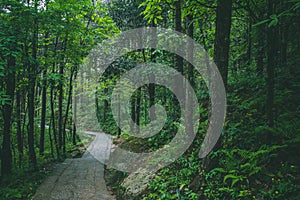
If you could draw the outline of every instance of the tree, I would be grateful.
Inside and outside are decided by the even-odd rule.
[[[231,19],[232,11],[232,0],[225,1],[223,0],[218,0],[217,2],[216,19],[216,29],[215,38],[214,55],[214,59],[215,63],[219,69],[225,86],[227,89],[228,75],[229,54],[230,40]]]
[[[15,2],[11,3],[15,5],[15,10],[5,10],[5,4],[1,6],[0,18],[2,19],[0,24],[1,30],[6,30],[6,32],[0,32],[1,45],[0,58],[1,66],[4,70],[3,74],[0,73],[1,82],[1,88],[4,93],[1,93],[0,98],[2,102],[1,106],[3,122],[3,139],[1,153],[1,174],[3,177],[7,176],[11,173],[12,165],[12,159],[11,140],[12,132],[11,134],[12,122],[12,115],[14,103],[14,99],[16,83],[17,64],[16,57],[18,56],[19,52],[16,35],[17,35],[17,26],[19,18],[16,15],[15,11],[21,7],[19,3]]]
[[[277,44],[276,46],[277,34],[276,27],[274,26],[270,26],[267,31],[267,45],[268,43],[267,54],[268,59],[267,62],[267,100],[266,104],[267,110],[266,108],[268,123],[271,128],[274,124],[273,108],[274,106],[274,69],[276,68],[277,52]],[[274,13],[275,9],[275,4],[273,0],[268,0],[268,14],[270,18]]]

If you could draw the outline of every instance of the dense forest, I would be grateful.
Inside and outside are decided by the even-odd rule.
[[[121,76],[142,63],[150,66],[144,76],[150,80],[155,81],[154,64],[162,63],[178,71],[188,81],[175,82],[182,94],[189,102],[189,96],[184,90],[188,82],[192,87],[199,103],[197,112],[200,116],[194,140],[186,152],[174,162],[156,172],[144,190],[134,199],[300,199],[300,129],[299,125],[300,113],[300,19],[300,0],[165,0],[108,0],[104,1],[88,0],[0,0],[0,145],[1,161],[0,199],[30,199],[39,185],[50,172],[53,164],[74,156],[74,151],[81,150],[90,138],[86,138],[82,131],[87,130],[102,131],[115,136],[114,143],[122,148],[135,152],[154,152],[171,142],[178,130],[182,128],[182,112],[191,122],[192,118],[188,108],[181,109],[179,99],[166,87],[152,83],[146,84],[131,92],[128,108],[117,107],[115,112],[111,102],[114,90]],[[200,44],[217,66],[222,77],[226,93],[226,117],[221,136],[211,152],[205,158],[200,158],[199,154],[211,117],[211,93],[201,73],[184,58],[174,53],[159,49],[147,48],[129,52],[113,61],[101,77],[97,77],[97,65],[88,58],[94,48],[103,42],[127,31],[141,27],[156,27],[180,32],[192,38]],[[145,126],[161,114],[152,109],[155,104],[161,105],[165,110],[167,117],[162,129],[156,134],[148,138],[138,138],[131,135],[132,132],[139,133],[140,127]],[[123,196],[121,183],[130,174],[107,168],[107,182],[119,199],[130,199]],[[128,125],[120,127],[121,109],[129,110],[131,120]]]

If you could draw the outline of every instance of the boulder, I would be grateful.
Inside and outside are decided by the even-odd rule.
[[[145,192],[149,184],[153,179],[155,176],[156,175],[152,172],[149,172],[145,170],[141,170],[141,169],[131,174],[126,178],[125,178],[121,185],[122,189],[119,195],[122,199],[131,200],[135,200],[140,199],[139,197]]]

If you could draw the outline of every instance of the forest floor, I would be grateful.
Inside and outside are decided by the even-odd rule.
[[[57,165],[52,173],[40,186],[32,199],[37,200],[43,200],[47,199],[52,200],[74,200],[78,199],[83,200],[87,199],[92,200],[114,200],[115,198],[107,189],[104,177],[104,161],[109,158],[109,155],[112,142],[112,138],[106,134],[91,132],[85,132],[88,134],[96,136],[83,155],[82,158],[71,159],[67,159],[62,163]]]

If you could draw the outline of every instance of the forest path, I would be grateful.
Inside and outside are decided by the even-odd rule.
[[[85,133],[96,136],[95,138],[81,158],[71,159],[67,159],[62,163],[57,165],[53,172],[39,187],[36,193],[32,199],[35,200],[113,200],[115,199],[107,190],[104,178],[104,161],[109,158],[109,155],[112,142],[112,137],[103,133],[87,132]]]

